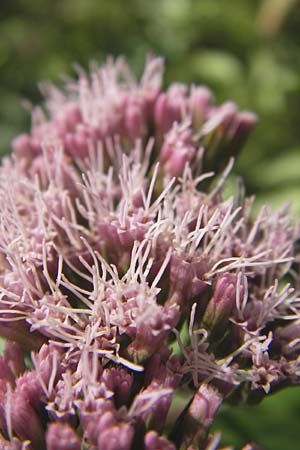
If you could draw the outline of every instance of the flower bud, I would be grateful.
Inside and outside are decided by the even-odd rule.
[[[14,375],[16,377],[20,375],[24,372],[25,368],[24,355],[19,344],[13,341],[7,340],[4,347],[4,359],[12,372]]]
[[[134,432],[133,427],[128,423],[123,423],[121,422],[114,424],[105,421],[105,416],[101,420],[101,426],[103,427],[99,433],[98,438],[98,450],[129,450],[131,449]]]
[[[192,118],[193,125],[195,129],[199,128],[205,120],[207,116],[209,109],[211,108],[213,95],[211,91],[207,87],[203,86],[192,86],[189,101],[189,105]]]
[[[154,120],[158,135],[159,138],[162,138],[165,133],[170,130],[174,122],[181,122],[183,115],[183,113],[187,106],[187,96],[186,98],[187,89],[185,85],[179,83],[175,83],[169,87],[167,93],[161,93],[158,97],[155,104],[154,113]]]
[[[104,370],[102,375],[102,379],[104,382],[108,390],[112,391],[114,394],[114,400],[117,407],[119,407],[127,403],[129,399],[131,393],[131,389],[133,381],[133,376],[127,371],[123,368],[116,367],[112,367]]]
[[[39,416],[31,404],[27,395],[27,392],[21,389],[17,389],[12,395],[11,402],[11,425],[14,433],[21,439],[31,441],[33,449],[37,450],[44,447],[44,430]]]
[[[199,449],[205,442],[210,428],[215,415],[222,401],[220,394],[212,387],[206,384],[202,384],[190,402],[187,408],[183,412],[175,425],[171,435],[173,440],[180,444],[185,448],[192,446]]]
[[[80,109],[76,104],[77,103],[70,103],[64,112],[64,121],[66,125],[69,130],[73,130],[76,126],[76,125],[82,121],[82,115]]]
[[[147,130],[146,121],[144,116],[143,105],[141,101],[137,98],[132,97],[134,96],[129,96],[125,104],[125,116],[124,121],[125,131],[125,135],[129,137],[133,142],[137,139],[145,136]]]
[[[191,143],[191,130],[187,126],[183,126],[179,127],[176,123],[172,128],[166,135],[161,149],[160,158],[161,163],[165,173],[170,177],[177,177],[182,174],[186,164],[188,162],[192,159],[196,151],[195,147]]]
[[[175,450],[175,448],[174,444],[164,437],[159,435],[156,431],[152,430],[146,433],[144,440],[144,446],[145,450]]]
[[[49,423],[46,433],[46,440],[47,450],[79,450],[82,448],[81,443],[81,439],[77,436],[75,432],[68,424],[64,423]]]
[[[136,333],[133,342],[127,347],[127,351],[131,358],[137,363],[143,362],[151,356],[162,344],[164,340],[169,333],[171,329],[175,326],[179,319],[180,313],[178,305],[173,304],[173,305],[161,307],[153,305],[153,311],[148,306],[148,311],[141,315],[136,320]]]
[[[43,406],[43,391],[37,373],[33,371],[23,373],[23,375],[16,379],[16,386],[14,395],[21,398],[31,406],[39,415],[42,410]]]
[[[163,384],[159,384],[154,380],[150,385],[136,396],[134,402],[134,409],[133,414],[135,418],[142,419],[150,429],[155,429],[161,432],[165,424],[166,418],[171,404],[173,392],[173,388],[165,388]]]
[[[213,296],[209,301],[203,317],[203,326],[213,334],[217,333],[218,336],[223,334],[224,329],[226,328],[229,317],[235,304],[236,282],[235,276],[225,272],[217,281]]]
[[[37,141],[27,134],[21,134],[13,140],[12,145],[13,150],[14,154],[17,159],[25,159],[30,160],[36,156],[40,152],[41,148]]]
[[[11,384],[12,386],[14,383],[14,375],[11,370],[9,366],[2,356],[0,356],[0,379]]]
[[[174,302],[179,305],[183,311],[189,308],[192,300],[199,297],[206,291],[208,286],[206,282],[202,280],[207,269],[206,263],[203,261],[187,261],[180,255],[174,253],[171,258],[170,267],[170,276],[169,280],[170,286],[169,298],[170,303]],[[204,304],[204,295],[201,298],[201,308],[206,306]]]

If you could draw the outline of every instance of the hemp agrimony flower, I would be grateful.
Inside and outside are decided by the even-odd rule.
[[[240,112],[231,101],[215,107],[212,94],[206,87],[175,84],[162,91],[163,62],[158,58],[148,60],[140,82],[136,80],[123,59],[109,60],[105,66],[91,68],[91,73],[80,72],[76,81],[69,81],[61,90],[51,85],[44,85],[45,105],[33,110],[31,131],[14,139],[12,155],[4,158],[0,170],[0,271],[0,334],[7,340],[0,362],[0,445],[2,449],[61,450],[131,450],[218,449],[220,435],[210,435],[210,428],[222,401],[248,400],[300,382],[300,347],[299,302],[295,261],[298,234],[285,209],[272,213],[264,206],[255,219],[251,211],[252,200],[243,196],[224,198],[223,187],[237,153],[256,122],[256,116],[249,112]],[[181,411],[176,411],[172,401],[178,395],[187,399]]]

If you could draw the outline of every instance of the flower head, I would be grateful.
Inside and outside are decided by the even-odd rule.
[[[264,206],[255,220],[251,212],[251,200],[240,196],[224,199],[223,186],[233,166],[233,159],[256,122],[256,115],[241,111],[231,101],[215,107],[212,94],[206,87],[173,84],[164,92],[162,88],[162,59],[148,60],[140,82],[136,79],[123,59],[109,60],[105,66],[91,68],[91,74],[80,72],[78,80],[69,82],[61,89],[44,85],[45,107],[33,110],[31,131],[14,139],[12,155],[4,159],[0,171],[0,335],[8,339],[0,365],[0,407],[1,449],[76,450],[80,448],[108,450],[218,448],[220,435],[210,436],[209,430],[219,406],[231,394],[250,399],[253,392],[263,395],[285,385],[299,383],[299,287],[293,282],[297,234],[285,209],[273,214]],[[187,393],[187,403],[172,432],[168,419],[173,413],[173,399],[182,391]],[[24,355],[31,352],[31,367],[25,368]]]

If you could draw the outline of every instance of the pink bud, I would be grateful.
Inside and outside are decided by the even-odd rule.
[[[228,273],[224,273],[217,281],[213,296],[209,301],[204,314],[203,321],[204,326],[209,329],[213,333],[222,334],[224,329],[226,325],[235,303],[236,285],[236,277]]]
[[[81,439],[77,436],[75,432],[68,424],[64,423],[50,423],[47,429],[46,438],[47,450],[81,450]]]
[[[159,435],[156,431],[152,430],[147,432],[145,436],[144,441],[145,450],[174,450],[176,449],[173,443],[172,443],[167,439],[164,437]]]
[[[196,448],[204,448],[204,445],[207,439],[208,432],[212,424],[214,417],[222,402],[222,398],[218,392],[211,386],[206,384],[202,384],[190,402],[189,406],[184,410],[175,425],[171,434],[173,439],[175,439],[177,443],[183,445],[183,448],[191,448],[188,446],[193,446]]]
[[[16,380],[16,387],[14,395],[23,399],[27,403],[39,414],[44,405],[43,402],[43,392],[37,373],[34,371],[27,372],[26,372]]]
[[[125,105],[125,117],[124,122],[125,128],[125,132],[132,141],[134,141],[138,138],[143,138],[145,135],[147,130],[146,121],[144,115],[143,107],[142,102],[132,96],[128,98],[128,99]]]
[[[30,160],[36,156],[40,151],[41,149],[40,145],[37,140],[26,134],[21,134],[13,140],[12,145],[13,150],[14,154],[17,159],[22,159],[22,158]]]
[[[154,306],[150,316],[150,308],[147,310],[136,319],[134,339],[127,349],[128,354],[132,357],[135,362],[139,363],[147,359],[160,347],[172,328],[176,326],[180,316],[180,313],[178,305],[172,304],[174,305]]]
[[[98,437],[98,450],[129,450],[131,449],[134,432],[133,428],[130,424],[126,423],[119,422],[112,426],[111,425],[102,429]]]
[[[44,444],[44,432],[40,418],[30,403],[27,395],[25,391],[17,389],[12,395],[11,404],[11,422],[12,428],[15,434],[21,439],[26,440],[26,439],[30,440],[34,449],[38,449],[43,448]]]
[[[154,380],[142,391],[135,397],[135,417],[142,419],[146,423],[147,423],[150,429],[154,429],[158,431],[162,430],[165,424],[166,418],[171,404],[173,392],[172,388],[165,387],[163,383],[160,383]]]
[[[102,378],[108,390],[112,391],[114,394],[114,400],[117,407],[119,407],[124,404],[126,404],[129,399],[131,393],[131,389],[133,381],[133,376],[127,372],[124,368],[116,367],[111,367],[103,371]]]
[[[210,109],[212,104],[212,97],[213,99],[212,93],[207,87],[203,86],[192,86],[189,101],[189,105],[192,117],[193,124],[195,128],[199,127],[205,120]]]
[[[78,123],[82,121],[82,117],[81,112],[79,107],[78,107],[75,102],[74,104],[69,104],[64,114],[64,119],[67,126],[69,130],[72,130]]]
[[[157,132],[160,139],[166,132],[170,130],[174,122],[182,122],[183,114],[187,107],[187,89],[185,85],[176,83],[169,87],[167,93],[163,93],[159,94],[155,104],[154,113],[154,120]]]
[[[205,261],[186,261],[183,257],[176,254],[173,254],[171,258],[170,269],[170,290],[169,294],[170,298],[170,302],[175,302],[183,308],[190,306],[190,300],[197,299],[207,288],[207,284],[204,280],[204,275],[207,269],[207,265]],[[205,298],[203,297],[201,301],[202,302],[201,306],[205,306],[204,302]]]
[[[0,356],[0,379],[10,383],[12,386],[14,382],[14,375],[9,366],[7,362]]]
[[[191,143],[191,139],[192,133],[191,129],[186,126],[178,126],[176,123],[169,132],[165,136],[163,144],[161,148],[160,157],[160,162],[162,163],[165,173],[171,177],[178,176],[182,174],[184,169],[187,162],[191,161],[196,151],[195,147]]]
[[[194,396],[192,401],[188,409],[188,416],[192,418],[200,424],[205,428],[209,428],[211,425],[214,417],[221,403],[222,399],[218,392],[212,387],[206,384],[202,384]]]

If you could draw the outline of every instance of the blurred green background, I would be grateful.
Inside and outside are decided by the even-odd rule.
[[[243,108],[257,111],[260,122],[237,162],[236,171],[244,176],[248,194],[257,193],[257,204],[268,202],[275,206],[291,199],[293,212],[300,212],[300,186],[300,0],[0,0],[0,150],[2,154],[9,151],[12,137],[29,127],[29,116],[21,105],[25,100],[35,103],[41,100],[37,86],[39,81],[48,79],[60,84],[60,74],[73,74],[72,65],[76,62],[86,68],[90,60],[104,61],[107,55],[125,54],[138,74],[142,69],[146,53],[164,55],[166,62],[166,85],[173,80],[206,84],[214,90],[217,103],[230,98]],[[259,408],[244,408],[241,413],[225,409],[220,412],[217,426],[227,427],[223,439],[239,444],[247,440],[259,441],[267,449],[295,449],[300,447],[300,390],[294,389],[267,400]]]

